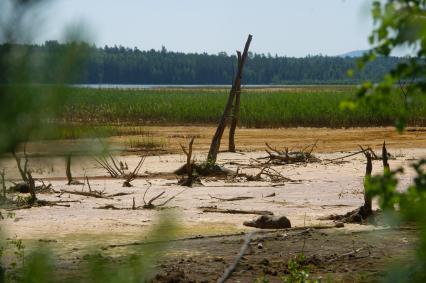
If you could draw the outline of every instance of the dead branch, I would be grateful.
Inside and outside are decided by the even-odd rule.
[[[266,176],[270,181],[275,183],[280,182],[297,182],[297,181],[286,177],[281,174],[281,173],[267,165],[262,168],[259,173],[253,176],[248,174],[243,173],[239,173],[236,177],[244,177],[249,181],[265,181],[265,178],[261,176]]]
[[[96,162],[109,173],[111,177],[116,178],[118,178],[119,174],[109,165],[107,160],[103,157],[98,157],[100,158],[94,157],[93,157]]]
[[[254,197],[246,197],[240,196],[242,197],[225,198],[221,198],[212,196],[209,193],[209,197],[213,199],[216,199],[222,201],[237,201],[250,199],[254,199]]]
[[[361,150],[354,153],[349,154],[344,156],[332,159],[328,159],[326,163],[323,164],[326,165],[327,165],[334,162],[335,161],[340,160],[353,156],[363,153],[367,152],[365,151],[370,151],[370,148],[364,149],[360,146],[361,148]]]
[[[154,208],[153,202],[165,194],[165,191],[162,192],[154,197],[146,203],[144,199],[144,203],[145,203],[143,207],[143,208],[150,209]]]
[[[249,247],[253,233],[250,233],[246,235],[245,240],[237,256],[232,264],[226,269],[224,273],[217,281],[217,283],[225,283],[235,270]]]
[[[289,151],[288,150],[286,147],[286,151],[284,152],[277,150],[279,149],[274,148],[271,146],[266,142],[265,143],[266,147],[272,151],[278,154],[279,155],[286,154],[284,153]]]
[[[328,260],[327,262],[329,263],[337,261],[343,259],[347,257],[353,257],[360,252],[364,250],[364,248],[360,247],[362,248],[355,249],[352,251],[345,253],[344,253],[333,258]],[[370,256],[370,252],[369,250],[369,254]]]
[[[109,198],[117,197],[122,196],[132,195],[134,193],[128,193],[122,192],[120,193],[113,194],[106,196]]]

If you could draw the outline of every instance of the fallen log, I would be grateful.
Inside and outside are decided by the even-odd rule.
[[[209,213],[215,213],[234,214],[246,214],[265,215],[272,215],[274,214],[270,211],[252,210],[243,210],[227,209],[223,209],[215,207],[199,207],[199,209],[202,209],[202,212]]]
[[[111,198],[109,196],[105,196],[102,194],[98,192],[81,192],[77,191],[61,190],[61,193],[66,193],[71,194],[84,196],[88,197],[101,198],[107,199]]]

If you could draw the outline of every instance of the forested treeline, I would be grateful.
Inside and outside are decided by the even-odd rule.
[[[10,50],[14,51],[12,56],[29,56],[27,79],[37,83],[57,83],[57,82],[90,84],[230,84],[233,76],[236,62],[236,56],[221,52],[216,55],[192,53],[188,54],[168,51],[164,47],[158,51],[154,50],[144,51],[119,46],[99,48],[85,43],[75,43],[61,44],[56,41],[48,41],[41,45],[14,45],[6,44],[0,45],[0,53],[4,54]],[[348,57],[308,56],[304,58],[281,57],[261,54],[251,54],[244,71],[244,84],[310,84],[357,83],[366,79],[376,81],[380,80],[392,67],[403,59],[399,58],[379,58],[375,61],[368,64],[362,72],[356,73],[351,79],[347,75],[347,69],[355,68],[357,59]],[[66,81],[61,81],[61,74],[64,70],[63,54],[70,50],[70,46],[76,47],[66,58],[71,61],[75,58],[85,56],[85,60],[80,69],[76,72],[77,76],[68,77]],[[4,73],[14,73],[10,72],[0,72],[0,83],[14,83],[10,78],[5,77]],[[46,72],[39,72],[42,68]]]

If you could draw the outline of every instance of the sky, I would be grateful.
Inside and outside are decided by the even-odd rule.
[[[43,28],[36,38],[36,42],[62,38],[66,26],[78,24],[83,27],[91,42],[99,46],[110,45],[120,45],[133,48],[137,47],[142,50],[159,49],[163,46],[172,51],[217,53],[224,51],[230,54],[243,47],[249,33],[253,35],[251,51],[258,53],[286,56],[303,57],[309,55],[339,55],[350,51],[370,48],[367,39],[372,27],[367,0],[197,0],[54,0],[49,3]]]

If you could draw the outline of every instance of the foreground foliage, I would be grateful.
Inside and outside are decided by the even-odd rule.
[[[416,94],[424,97],[426,92],[426,0],[389,0],[387,1],[374,1],[372,11],[375,27],[370,37],[370,42],[374,47],[359,63],[361,68],[365,63],[373,60],[379,56],[389,57],[391,52],[402,47],[409,50],[414,55],[406,62],[399,64],[384,77],[383,81],[377,84],[368,81],[362,85],[357,94],[359,103],[367,103],[377,105],[386,105],[397,91],[404,96],[404,103],[400,104],[401,111],[395,125],[401,132],[407,124],[408,118],[414,106]],[[422,159],[412,165],[416,174],[412,184],[402,192],[397,189],[398,175],[403,173],[403,169],[385,170],[385,174],[372,177],[368,182],[367,192],[370,196],[379,198],[380,207],[390,216],[391,224],[399,224],[408,222],[416,226],[419,231],[419,240],[416,251],[416,261],[410,265],[391,270],[386,278],[386,282],[426,282],[426,174],[425,170],[426,160]]]

